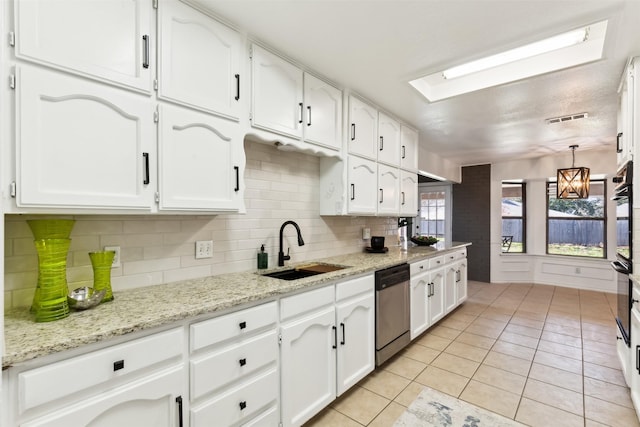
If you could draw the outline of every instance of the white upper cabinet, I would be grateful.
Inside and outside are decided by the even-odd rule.
[[[162,105],[160,109],[159,155],[159,209],[164,210],[184,210],[237,211],[242,201],[240,182],[244,167],[244,162],[240,130],[236,123],[217,117],[178,107]]]
[[[238,33],[204,14],[181,2],[164,0],[159,3],[158,18],[159,47],[158,52],[158,94],[160,98],[205,111],[236,119],[240,117],[241,82],[242,75],[241,70],[242,39]]]
[[[303,96],[303,71],[294,65],[254,44],[252,48],[252,125],[256,127],[297,138],[302,138],[303,132],[304,111]]]
[[[349,154],[353,154],[373,159],[377,159],[377,146],[376,142],[378,131],[378,113],[375,108],[361,101],[357,97],[349,96],[349,135],[347,141]]]
[[[386,215],[397,216],[399,212],[399,186],[400,184],[399,169],[395,167],[391,167],[383,164],[378,164],[378,169],[379,201],[377,211],[379,215]]]
[[[378,161],[393,166],[400,166],[400,123],[380,111],[378,121],[378,150],[377,157]]]
[[[304,77],[304,99],[305,103],[304,114],[304,137],[305,141],[324,146],[336,150],[340,150],[342,146],[342,91],[315,77],[305,72]]]
[[[252,50],[252,126],[274,132],[336,151],[342,148],[342,91],[302,70],[294,65],[254,44]]]
[[[402,125],[401,127],[400,148],[400,167],[405,170],[414,171],[418,171],[419,145],[419,136],[418,132],[406,126]]]
[[[108,208],[151,209],[155,185],[155,129],[151,104],[145,96],[62,74],[26,66],[17,67],[16,110],[17,206],[72,208]]]
[[[400,216],[414,217],[418,215],[418,179],[416,173],[400,170],[400,197],[399,204],[400,202],[399,212]]]
[[[377,201],[376,197],[378,193],[375,184],[377,181],[377,167],[376,162],[354,156],[349,156],[348,161],[348,165],[347,178],[349,183],[348,192],[348,213],[353,214],[375,215],[377,210]]]
[[[152,16],[152,4],[147,0],[107,0],[97,1],[75,0],[15,0],[15,21],[16,27],[15,48],[16,58],[35,62],[140,91],[150,93],[153,73],[154,32]]]

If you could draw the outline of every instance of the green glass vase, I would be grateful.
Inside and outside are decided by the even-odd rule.
[[[94,283],[93,287],[96,292],[106,289],[106,292],[101,302],[106,302],[111,301],[114,299],[111,286],[111,269],[115,253],[114,251],[101,251],[97,252],[90,252],[89,255],[93,269],[94,279]]]
[[[68,289],[66,273],[67,257],[71,239],[41,239],[34,241],[38,255],[38,280],[31,309],[31,311],[35,314],[36,322],[46,322],[61,319],[68,316],[70,312],[67,300]]]

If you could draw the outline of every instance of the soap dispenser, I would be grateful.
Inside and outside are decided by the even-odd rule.
[[[264,269],[268,268],[268,253],[265,252],[264,244],[262,244],[260,250],[260,251],[257,255],[257,268],[260,269]]]

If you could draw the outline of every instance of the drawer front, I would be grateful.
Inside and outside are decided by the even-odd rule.
[[[431,270],[439,267],[444,265],[445,261],[445,259],[443,255],[439,256],[435,257],[429,258],[429,270]]]
[[[421,273],[425,272],[429,269],[429,265],[430,259],[426,259],[424,260],[418,261],[410,264],[410,272],[411,276],[414,276]]]
[[[235,312],[209,320],[200,322],[190,326],[190,351],[193,352],[202,348],[225,341],[230,339],[244,337],[269,326],[275,325],[277,318],[277,303],[275,301]]]
[[[447,263],[455,262],[458,258],[457,252],[453,251],[455,252],[450,252],[443,255],[444,257],[444,262]]]
[[[276,330],[274,330],[226,348],[196,360],[191,361],[190,377],[191,391],[191,399],[194,400],[227,384],[257,371],[270,364],[275,364],[277,360],[278,347]]]
[[[464,248],[457,251],[456,254],[457,259],[466,259],[467,255],[467,251],[466,248]]]
[[[255,418],[248,422],[242,425],[242,427],[278,427],[280,421],[279,414],[277,406],[273,406],[265,411],[261,414]]]
[[[178,328],[79,356],[18,374],[20,413],[37,406],[71,394],[77,392],[88,389],[113,379],[118,378],[169,359],[181,357],[184,344],[184,333],[182,328]]]
[[[236,425],[244,420],[248,420],[266,407],[276,402],[279,391],[278,371],[274,368],[250,381],[244,383],[198,406],[191,409],[191,425],[198,426],[223,426]]]
[[[375,280],[373,275],[370,275],[339,283],[336,287],[336,301],[340,301],[366,292],[373,292],[375,288]]]
[[[293,317],[310,312],[314,310],[334,303],[334,299],[335,295],[334,286],[327,286],[322,288],[310,291],[284,298],[281,301],[280,314],[282,322]]]

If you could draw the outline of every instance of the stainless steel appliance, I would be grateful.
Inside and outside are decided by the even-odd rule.
[[[621,168],[613,179],[615,186],[615,194],[612,200],[616,202],[616,230],[617,234],[616,255],[616,260],[610,263],[616,272],[617,280],[617,310],[616,321],[621,334],[627,346],[630,346],[630,336],[631,332],[630,325],[631,293],[632,286],[629,276],[632,272],[632,244],[633,240],[632,233],[633,228],[632,221],[632,214],[633,210],[632,199],[633,162],[629,161]]]
[[[376,302],[376,326],[375,335],[376,357],[376,367],[383,363],[407,345],[410,341],[410,303],[409,299],[410,271],[408,263],[375,272]]]

